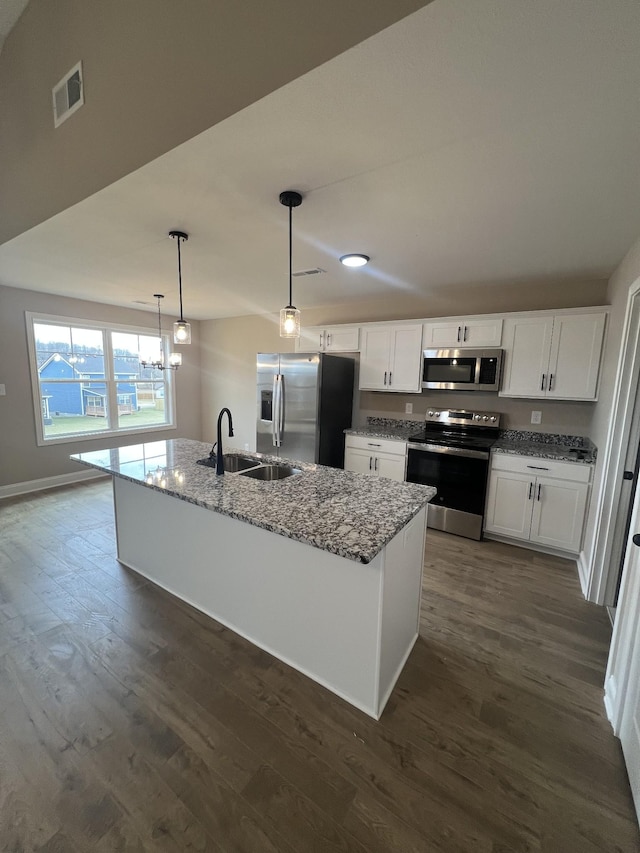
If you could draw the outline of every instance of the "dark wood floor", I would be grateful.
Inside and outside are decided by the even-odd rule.
[[[0,502],[0,850],[5,851],[245,851],[249,853],[314,853],[320,851],[447,853],[598,853],[638,851],[638,833],[620,748],[603,714],[602,688],[610,631],[605,611],[583,602],[573,563],[496,543],[477,543],[428,531],[421,635],[380,722],[373,721],[301,675],[120,566],[115,559],[110,482],[102,481]]]

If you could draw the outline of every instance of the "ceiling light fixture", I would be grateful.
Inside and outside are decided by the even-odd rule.
[[[169,236],[177,240],[178,252],[179,299],[180,313],[180,319],[173,324],[173,339],[176,344],[191,344],[191,325],[183,319],[182,287],[181,264],[181,256],[180,241],[188,241],[188,234],[184,232],[176,230],[169,231]]]
[[[164,365],[164,352],[162,336],[161,316],[160,307],[160,300],[165,297],[161,294],[154,294],[154,298],[157,298],[158,316],[159,357],[156,359],[141,356],[140,361],[143,368],[147,367],[161,371],[166,370],[177,370],[182,364],[182,354],[171,352],[169,356],[169,365]]]
[[[341,256],[339,259],[343,265],[351,267],[360,267],[365,265],[369,262],[370,258],[369,256],[362,254],[357,254],[351,253]]]
[[[292,303],[292,208],[299,206],[302,202],[302,195],[296,191],[288,190],[280,193],[279,200],[281,204],[289,208],[289,301],[287,306],[280,311],[280,337],[287,338],[299,338],[300,334],[300,312]]]

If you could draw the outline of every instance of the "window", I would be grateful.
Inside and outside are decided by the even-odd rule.
[[[162,352],[166,360],[169,338],[163,334],[161,342],[150,330],[118,327],[112,325],[26,313],[38,444],[74,441],[96,437],[100,435],[160,430],[174,427],[173,371],[140,366],[141,354],[156,362]]]

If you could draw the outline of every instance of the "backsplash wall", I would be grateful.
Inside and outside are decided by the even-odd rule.
[[[469,409],[502,413],[501,427],[505,429],[533,430],[537,432],[566,434],[589,437],[590,426],[595,404],[584,402],[566,402],[543,400],[505,398],[492,393],[435,391],[418,394],[401,394],[366,391],[360,391],[356,425],[365,425],[367,417],[387,417],[423,421],[427,409]],[[531,425],[531,411],[542,411],[542,419],[539,425]],[[408,403],[413,404],[413,414],[407,414],[404,407]]]

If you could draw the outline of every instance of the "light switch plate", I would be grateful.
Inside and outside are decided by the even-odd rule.
[[[532,411],[531,416],[531,423],[534,424],[540,424],[541,422],[542,412],[540,411]]]
[[[405,404],[405,413],[410,414],[414,413],[413,412],[413,404],[409,402]]]
[[[0,396],[5,396],[6,394],[6,389],[5,384],[0,384]]]

